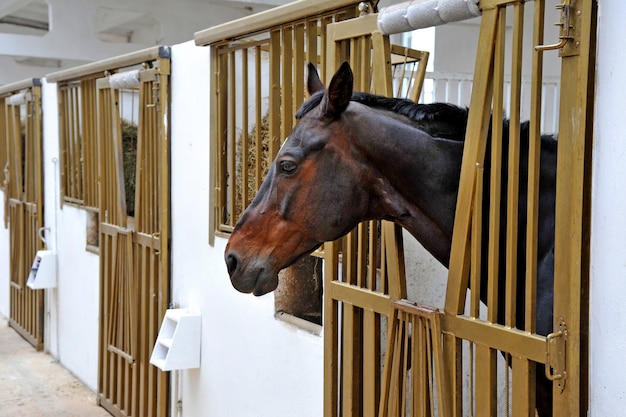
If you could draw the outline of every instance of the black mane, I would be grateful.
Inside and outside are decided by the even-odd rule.
[[[433,137],[460,141],[464,142],[468,118],[468,108],[445,103],[419,104],[407,99],[392,98],[361,92],[354,92],[351,100],[373,108],[387,110],[406,117],[410,120],[421,130]],[[307,100],[298,111],[295,117],[299,119],[319,105],[323,96],[323,91],[318,91]],[[542,144],[556,151],[556,135],[542,135]],[[520,135],[523,144],[527,142],[529,135],[529,121],[520,124]],[[504,119],[503,124],[503,137],[508,139],[509,119]]]

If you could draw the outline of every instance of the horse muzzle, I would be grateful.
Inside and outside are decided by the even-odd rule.
[[[225,260],[232,285],[237,290],[243,293],[251,293],[256,296],[260,296],[273,291],[278,287],[278,274],[272,268],[268,268],[266,264],[257,260],[246,264],[241,261],[240,257],[233,252],[227,250],[225,254]]]

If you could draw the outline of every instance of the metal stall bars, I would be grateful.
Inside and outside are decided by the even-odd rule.
[[[411,321],[415,316],[415,311],[399,300],[406,298],[406,282],[401,228],[389,222],[370,221],[362,223],[347,236],[337,241],[326,243],[324,247],[325,259],[324,281],[325,293],[324,329],[325,339],[325,387],[324,416],[385,416],[410,409],[417,416],[422,405],[435,401],[434,391],[422,384],[425,379],[416,371],[408,371],[405,365],[410,352],[426,351],[432,340],[436,344],[438,335],[438,314],[423,314],[420,319]],[[385,96],[405,95],[414,100],[419,97],[425,74],[428,53],[390,44],[388,36],[383,36],[377,29],[375,13],[328,26],[328,45],[327,74],[332,74],[339,61],[348,60],[353,68],[356,91],[371,91]],[[432,327],[436,335],[418,338],[418,320],[422,326]],[[407,338],[409,330],[403,319],[410,320],[415,343],[410,346]],[[445,386],[441,385],[438,397],[441,404],[445,404]],[[434,360],[432,355],[418,362],[430,367]],[[438,375],[445,375],[441,365],[442,355],[438,353]],[[439,383],[444,384],[444,377],[437,377]],[[414,355],[415,365],[419,355]],[[407,384],[412,378],[414,385]]]
[[[167,375],[149,364],[150,355],[169,301],[170,270],[169,265],[169,143],[168,139],[170,47],[159,46],[54,74],[47,78],[58,82],[63,104],[73,102],[65,97],[64,89],[80,82],[80,102],[82,111],[61,111],[62,115],[82,115],[83,150],[86,154],[83,184],[98,184],[97,192],[90,196],[85,186],[84,204],[98,204],[100,253],[100,317],[98,402],[115,416],[167,416],[169,391]],[[68,127],[79,122],[71,119],[61,124],[61,141]],[[95,128],[96,142],[85,133],[93,134]],[[131,115],[124,109],[124,105],[132,107]],[[74,159],[70,157],[65,160],[69,165]]]
[[[8,163],[7,177],[3,178],[8,182],[8,219],[10,234],[10,311],[9,324],[38,350],[43,349],[44,323],[44,311],[43,290],[33,290],[27,287],[26,283],[33,261],[38,250],[43,249],[43,242],[38,238],[40,229],[43,225],[42,133],[41,86],[39,79],[29,79],[24,81],[11,84],[0,87],[0,95],[4,101],[3,111],[4,129],[0,134],[5,142],[6,150],[5,158]]]
[[[587,405],[584,367],[587,349],[584,334],[586,323],[584,316],[588,252],[585,247],[588,231],[589,168],[595,26],[595,1],[566,1],[561,7],[561,42],[543,47],[545,1],[533,1],[533,50],[525,52],[532,54],[532,93],[528,144],[520,141],[520,75],[523,50],[522,35],[525,1],[484,0],[480,2],[482,18],[455,224],[448,285],[442,327],[453,402],[452,411],[455,416],[496,414],[498,384],[511,385],[504,399],[507,413],[516,416],[535,416],[537,364],[545,364],[547,376],[553,381],[554,406],[552,416],[584,415]],[[541,97],[543,52],[550,49],[559,49],[562,63],[557,175],[555,244],[554,253],[554,312],[553,333],[548,336],[537,334],[537,270]],[[512,73],[510,131],[507,137],[502,130],[503,87],[506,50],[507,12],[512,14],[512,40],[509,53]],[[470,403],[463,404],[462,343],[470,346]],[[518,224],[518,189],[527,189],[527,224]],[[496,362],[499,352],[503,353],[510,364],[510,370],[503,376],[498,376]],[[491,153],[489,188],[483,186],[486,149]],[[520,159],[521,146],[528,146],[528,171],[522,173]],[[526,234],[524,257],[518,257],[518,234]],[[478,308],[481,292],[487,300],[487,313],[481,315]],[[486,286],[481,285],[481,261],[487,270]],[[525,276],[517,276],[518,261],[525,264]],[[466,295],[468,288],[472,289],[466,309]],[[483,206],[489,213],[483,221]],[[502,247],[498,236],[506,236]]]
[[[214,209],[210,222],[211,234],[228,235],[256,193],[283,140],[291,132],[295,112],[305,97],[305,70],[307,61],[324,64],[326,57],[326,32],[328,24],[353,17],[356,12],[355,0],[329,1],[319,2],[299,1],[272,9],[254,16],[216,26],[197,33],[195,39],[198,45],[211,45],[211,73],[214,77],[211,87],[211,131],[212,182],[216,190],[211,196],[211,205]]]

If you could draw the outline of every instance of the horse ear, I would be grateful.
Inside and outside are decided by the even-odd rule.
[[[313,95],[315,92],[326,89],[321,81],[315,65],[309,61],[308,66],[308,73],[307,88],[309,95]]]
[[[348,62],[344,61],[339,68],[331,80],[330,84],[321,102],[321,108],[324,115],[333,118],[338,118],[342,112],[346,109],[352,96],[353,88],[353,74]]]

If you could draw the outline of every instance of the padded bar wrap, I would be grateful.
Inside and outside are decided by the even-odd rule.
[[[135,88],[139,87],[140,83],[139,78],[139,70],[131,70],[111,75],[109,79],[110,87],[114,89],[126,89]]]
[[[378,15],[378,29],[384,34],[391,34],[400,33],[447,23],[465,20],[480,16],[481,12],[478,6],[478,0],[411,0],[411,1],[394,5],[381,9]]]

